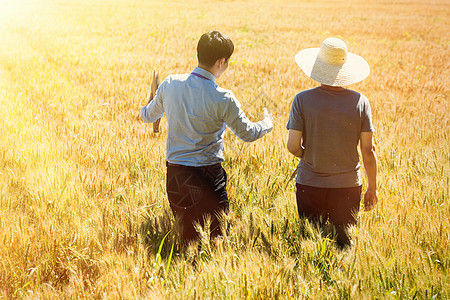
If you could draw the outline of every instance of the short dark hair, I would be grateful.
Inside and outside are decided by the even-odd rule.
[[[218,31],[209,31],[201,36],[197,46],[197,56],[199,63],[204,65],[208,67],[212,67],[218,59],[224,58],[228,60],[232,54],[234,50],[234,45],[230,38]]]

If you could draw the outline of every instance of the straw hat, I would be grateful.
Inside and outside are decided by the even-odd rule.
[[[295,61],[307,76],[323,84],[331,86],[344,86],[359,82],[366,78],[370,72],[370,68],[367,62],[360,56],[347,52],[347,46],[344,41],[337,38],[326,38],[323,42],[320,48],[311,48],[300,51],[295,57]]]

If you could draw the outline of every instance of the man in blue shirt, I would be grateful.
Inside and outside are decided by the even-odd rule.
[[[251,142],[262,137],[273,129],[271,116],[264,110],[263,120],[255,123],[250,121],[240,107],[240,103],[231,91],[219,87],[215,82],[228,67],[229,59],[234,50],[234,44],[228,37],[217,31],[211,31],[202,35],[198,43],[197,49],[198,65],[190,74],[178,75],[169,75],[160,85],[153,100],[141,109],[141,116],[144,122],[151,123],[166,114],[168,125],[168,133],[166,154],[167,166],[167,179],[166,183],[169,202],[175,217],[181,220],[183,241],[186,243],[196,239],[198,235],[194,227],[195,222],[202,224],[206,215],[211,216],[211,238],[219,235],[221,231],[217,217],[221,212],[227,212],[229,204],[226,189],[226,173],[221,164],[224,160],[223,153],[224,149],[223,142],[224,133],[227,125],[242,141]]]

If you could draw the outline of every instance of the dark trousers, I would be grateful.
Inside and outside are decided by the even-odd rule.
[[[166,187],[170,206],[174,215],[180,222],[182,226],[182,239],[184,244],[194,240],[198,239],[198,233],[193,225],[196,222],[203,226],[205,218],[208,214],[211,219],[210,230],[211,234],[209,238],[213,238],[221,234],[220,224],[217,216],[223,212],[227,213],[229,205],[226,188],[227,180],[227,175],[220,163],[212,165],[200,167],[195,167],[178,165],[167,163],[167,174]]]
[[[359,211],[361,197],[362,187],[360,186],[348,188],[321,188],[296,184],[297,190],[296,195],[298,212],[300,217],[304,217],[322,226],[327,220],[334,225],[337,233],[336,240],[339,246],[344,247],[350,244],[350,238],[347,232],[347,226],[354,225],[358,222],[356,218]]]

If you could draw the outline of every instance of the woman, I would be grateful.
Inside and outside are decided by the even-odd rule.
[[[337,242],[342,248],[351,243],[346,230],[349,225],[356,224],[356,219],[360,204],[362,186],[359,157],[357,147],[359,142],[368,181],[368,186],[364,198],[365,210],[371,210],[378,201],[376,187],[377,163],[372,138],[374,129],[372,123],[370,106],[367,98],[362,94],[342,87],[361,81],[369,75],[370,69],[368,64],[362,57],[348,52],[345,42],[336,38],[327,38],[320,47],[302,50],[295,57],[296,62],[306,75],[321,84],[320,86],[297,94],[293,101],[287,126],[289,133],[287,147],[290,152],[301,159],[297,168],[296,188],[297,208],[300,216],[322,224],[327,220],[335,226],[337,233]]]

